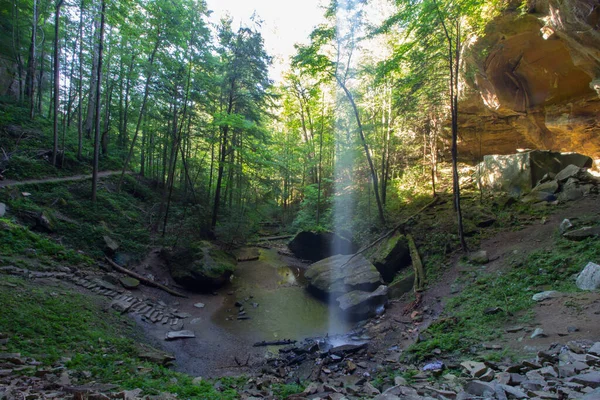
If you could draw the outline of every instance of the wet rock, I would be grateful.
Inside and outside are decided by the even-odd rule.
[[[354,253],[358,247],[353,242],[332,232],[321,232],[301,231],[292,239],[288,245],[289,249],[293,252],[295,256],[301,259],[312,261],[318,261],[334,255],[348,255]]]
[[[195,335],[193,331],[187,330],[181,330],[179,331],[172,331],[168,332],[165,336],[165,340],[174,340],[178,339],[195,338]]]
[[[600,226],[596,226],[592,227],[584,227],[580,229],[572,231],[567,232],[563,234],[563,237],[569,240],[577,241],[581,241],[591,237],[596,237],[600,236]]]
[[[406,237],[399,232],[395,232],[393,235],[383,240],[365,253],[365,257],[373,264],[380,273],[385,282],[391,282],[396,274],[402,269],[411,265],[410,253]]]
[[[198,291],[210,291],[223,285],[228,282],[230,277],[235,269],[236,261],[234,257],[220,250],[208,241],[202,241],[191,248],[180,249],[176,249],[172,251],[164,251],[162,253],[166,260],[170,270],[171,275],[177,283],[191,290]]]
[[[577,287],[582,290],[595,290],[600,288],[600,265],[596,264],[590,261],[583,270],[577,277],[576,282]]]
[[[205,304],[203,303],[196,303],[195,302],[194,307],[197,308],[201,309],[205,307]]]
[[[475,264],[485,264],[489,262],[489,258],[486,250],[480,250],[469,254],[468,259],[470,260],[469,261]]]
[[[387,294],[388,290],[386,285],[380,285],[374,292],[368,292],[357,290],[352,291],[341,296],[336,299],[341,309],[350,317],[359,318],[375,315],[378,308],[382,307],[387,301]]]
[[[139,280],[132,277],[123,277],[119,278],[119,281],[122,286],[127,289],[136,289],[140,286],[140,282]]]
[[[336,298],[354,290],[357,290],[370,292],[375,290],[383,283],[380,274],[374,266],[363,255],[337,255],[320,261],[311,265],[305,273],[305,277],[309,283],[309,289],[321,296],[331,296]]]

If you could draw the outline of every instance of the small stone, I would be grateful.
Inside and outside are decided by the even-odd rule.
[[[138,288],[140,284],[139,280],[132,277],[121,277],[120,279],[119,277],[119,282],[124,288],[129,289],[134,289]]]
[[[595,290],[600,288],[600,265],[596,264],[590,261],[583,270],[578,276],[576,282],[577,287],[582,290]]]
[[[526,399],[530,397],[529,396],[521,390],[518,388],[507,385],[502,384],[498,386],[500,386],[510,398],[522,399]]]
[[[548,336],[544,333],[544,332],[542,328],[536,328],[530,337],[531,337],[531,339],[539,338]]]
[[[533,301],[540,302],[549,299],[560,297],[561,293],[556,291],[550,290],[552,291],[546,291],[534,294],[532,298]]]
[[[195,302],[194,307],[201,309],[205,307],[205,304],[203,303],[196,303]]]
[[[510,327],[505,330],[508,333],[515,333],[520,331],[524,329],[522,326],[513,326],[515,327]]]
[[[200,384],[203,380],[203,379],[200,375],[199,377],[195,377],[192,381],[192,384],[195,385],[200,385]]]
[[[486,250],[479,250],[479,251],[472,253],[468,256],[469,261],[476,264],[485,264],[489,262],[489,258]]]
[[[593,346],[589,349],[588,353],[589,353],[596,356],[600,356],[600,342],[595,342]]]
[[[570,229],[573,225],[570,221],[569,219],[564,219],[559,226],[559,230],[561,234],[563,234]]]
[[[394,385],[397,386],[406,386],[408,383],[406,379],[400,376],[396,376],[395,378],[394,376]]]
[[[579,330],[580,329],[574,326],[568,326],[567,328],[567,332],[570,333],[578,332]]]
[[[572,381],[595,389],[600,387],[600,371],[594,371],[588,373],[582,374],[572,377]]]
[[[179,339],[194,338],[195,336],[194,332],[187,330],[181,330],[179,331],[172,331],[168,332],[165,336],[165,340],[174,340]]]
[[[488,368],[485,364],[481,362],[469,361],[465,361],[460,364],[472,377],[477,378],[478,378],[485,374]]]

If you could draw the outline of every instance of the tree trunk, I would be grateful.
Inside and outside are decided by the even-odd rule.
[[[152,77],[154,59],[157,51],[160,44],[160,33],[159,31],[155,45],[149,59],[149,66],[146,79],[143,98],[141,107],[136,125],[136,129],[130,147],[127,157],[124,162],[122,172],[119,181],[117,185],[117,192],[120,191],[124,175],[130,160],[132,156],[136,140],[139,134],[141,125],[142,119],[145,113],[146,106],[149,93],[149,88]]]
[[[353,109],[358,128],[358,130],[363,146],[368,163],[370,169],[375,196],[378,209],[379,219],[382,225],[385,225],[385,218],[382,204],[379,192],[379,185],[377,176],[370,153],[368,145],[365,138],[358,109],[352,95],[345,85],[337,75],[336,80],[345,93]]]
[[[82,156],[83,140],[83,122],[82,118],[83,98],[83,92],[82,88],[83,82],[83,12],[84,0],[81,0],[80,7],[79,34],[78,32],[79,38],[78,43],[79,49],[78,72],[78,105],[77,126],[78,142],[77,159],[81,160]]]
[[[55,35],[54,42],[54,106],[53,133],[53,141],[52,164],[56,168],[58,149],[59,134],[58,136],[58,115],[59,107],[60,75],[59,67],[60,67],[59,55],[60,51],[59,46],[59,35],[60,9],[63,3],[63,0],[58,0],[55,11],[55,27],[54,31]]]
[[[97,188],[99,160],[100,130],[101,129],[100,122],[100,102],[101,98],[100,94],[101,90],[102,64],[103,40],[104,33],[105,11],[106,5],[105,0],[102,0],[101,5],[101,12],[100,29],[98,47],[98,56],[95,98],[95,103],[96,107],[95,114],[95,124],[94,147],[93,169],[92,186],[92,202],[96,203],[97,195]]]
[[[33,0],[33,11],[32,32],[27,70],[26,85],[26,93],[29,103],[30,120],[34,118],[35,110],[35,81],[36,59],[36,45],[37,27],[38,19],[37,0]]]
[[[96,16],[94,19],[94,29],[91,37],[92,47],[91,45],[93,55],[92,58],[92,69],[90,79],[90,88],[88,98],[87,111],[84,126],[84,130],[88,139],[90,139],[95,119],[94,118],[95,103],[96,96],[95,91],[98,86],[96,80],[98,73],[97,71],[98,67],[98,47],[96,43],[96,39],[99,29],[98,24],[99,20]]]

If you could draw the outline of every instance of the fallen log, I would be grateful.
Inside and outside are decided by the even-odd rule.
[[[279,240],[288,239],[293,237],[293,235],[282,235],[280,236],[261,237],[259,237],[259,241],[272,241]]]
[[[148,286],[155,287],[175,296],[180,297],[187,298],[187,296],[172,289],[166,286],[150,280],[140,275],[117,264],[109,258],[105,256],[105,258],[113,268],[121,272],[131,276],[137,279]]]
[[[413,267],[415,272],[414,287],[415,292],[419,292],[424,289],[425,281],[425,273],[423,265],[417,248],[413,237],[411,234],[407,234],[406,237],[408,242],[410,254],[412,262]]]
[[[258,347],[276,345],[288,345],[296,343],[296,340],[286,339],[282,339],[284,340],[274,341],[263,341],[255,343],[254,343],[253,347]]]

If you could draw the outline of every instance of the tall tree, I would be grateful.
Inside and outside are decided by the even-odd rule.
[[[92,202],[96,202],[97,196],[97,187],[99,167],[100,140],[101,118],[100,112],[101,102],[101,88],[103,45],[105,18],[105,14],[106,4],[105,0],[100,1],[101,2],[99,39],[98,44],[98,58],[96,82],[95,101],[96,110],[95,111],[95,121],[94,144],[93,166],[92,183]]]
[[[52,165],[56,167],[58,151],[59,134],[58,129],[58,114],[59,110],[60,88],[60,42],[59,38],[60,26],[60,11],[64,0],[58,0],[55,7],[54,46],[53,69],[54,67],[54,98],[53,102],[54,106],[53,125],[53,142]]]

